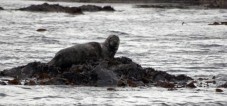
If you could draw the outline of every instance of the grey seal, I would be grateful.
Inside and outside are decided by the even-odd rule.
[[[57,52],[53,59],[49,62],[48,61],[48,65],[52,66],[65,67],[69,67],[73,65],[74,64],[82,64],[86,62],[87,60],[98,59],[109,59],[114,58],[114,56],[116,53],[118,49],[120,41],[119,37],[115,35],[111,35],[102,43],[94,42],[90,42],[82,44],[78,44],[71,47],[66,48],[61,50]]]

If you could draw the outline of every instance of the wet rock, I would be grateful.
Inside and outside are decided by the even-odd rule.
[[[138,85],[135,81],[129,80],[127,80],[127,82],[128,86],[133,87],[138,87]]]
[[[186,87],[191,88],[196,88],[196,87],[194,83],[196,82],[192,81],[186,85]]]
[[[5,82],[1,81],[0,80],[0,85],[7,85]]]
[[[218,22],[215,22],[211,24],[207,24],[210,25],[222,25]]]
[[[227,88],[227,82],[224,83],[224,84],[217,86],[220,87]]]
[[[0,10],[4,10],[1,6],[0,9]]]
[[[116,73],[112,72],[114,71],[108,70],[109,69],[102,67],[104,66],[98,66],[93,70],[96,76],[97,76],[97,80],[96,85],[99,86],[116,86],[119,78],[117,77]]]
[[[222,25],[227,25],[227,22],[221,22]]]
[[[11,85],[21,85],[21,84],[20,80],[15,78],[16,79],[10,80],[9,79],[8,84]]]
[[[6,70],[3,71],[1,76],[8,76],[13,77],[19,79],[19,80],[11,81],[12,85],[17,83],[15,81],[23,80],[32,79],[32,80],[25,82],[25,85],[36,85],[34,84],[41,85],[71,85],[94,86],[118,86],[123,87],[127,86],[132,87],[143,86],[155,83],[159,83],[157,85],[165,88],[172,88],[178,85],[183,85],[190,80],[193,79],[185,75],[181,75],[175,76],[162,71],[157,71],[152,68],[144,68],[140,65],[134,62],[130,58],[124,57],[117,57],[119,58],[108,59],[104,59],[93,61],[88,61],[84,63],[79,64],[75,64],[69,67],[63,68],[52,66],[50,66],[45,63],[36,62],[32,62],[26,65]]]
[[[227,22],[215,22],[211,24],[207,24],[210,25],[227,25]]]
[[[157,86],[165,88],[175,88],[175,84],[171,82],[162,81],[158,81],[156,85]]]
[[[100,11],[116,11],[112,8],[114,7],[109,6],[105,6],[103,7],[92,5],[83,5],[79,7],[82,11],[87,11],[91,12]]]
[[[107,88],[107,91],[116,91],[116,89],[114,88]]]
[[[44,4],[37,5],[33,5],[26,7],[18,9],[18,10],[25,11],[43,12],[63,12],[73,14],[83,14],[83,11],[93,12],[100,11],[115,11],[113,7],[109,6],[99,7],[101,6],[89,5],[84,5],[77,7],[68,7],[62,6],[58,4],[54,4],[42,3]]]
[[[80,8],[76,7],[65,7],[58,4],[54,4],[42,3],[44,4],[36,5],[32,5],[28,7],[17,9],[23,11],[27,11],[42,12],[63,12],[73,14],[81,14],[83,13]]]
[[[218,88],[214,91],[219,92],[223,92],[223,90]]]
[[[28,80],[30,81],[26,81],[24,85],[37,85],[35,81],[33,80]]]
[[[57,67],[49,66],[45,63],[36,62],[32,62],[24,66],[21,66],[14,68],[6,70],[3,70],[2,74],[4,75],[2,76],[7,76],[16,78],[21,79],[32,78],[36,77],[34,78],[42,78],[45,73],[49,75],[50,76],[54,76],[60,73],[59,70],[61,70]]]
[[[115,11],[115,9],[113,7],[109,6],[104,6],[102,10],[105,11]]]
[[[37,29],[36,31],[41,32],[48,31],[46,29],[40,28],[41,29]]]
[[[121,80],[118,81],[117,86],[120,87],[126,87],[127,86],[127,82],[121,79]]]
[[[102,7],[93,5],[83,5],[79,7],[82,11],[90,11],[88,12],[101,11],[102,9]]]
[[[209,80],[204,82],[208,84],[211,83],[215,84],[217,82],[213,80]]]

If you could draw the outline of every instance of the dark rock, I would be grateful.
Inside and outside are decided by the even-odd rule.
[[[7,85],[5,82],[1,81],[0,80],[0,85]]]
[[[162,87],[165,88],[175,88],[175,84],[171,82],[162,81],[158,81],[156,84],[156,86]]]
[[[224,83],[224,84],[217,86],[220,87],[227,88],[227,82]]]
[[[210,25],[222,25],[218,22],[215,22],[211,24],[207,24]]]
[[[107,88],[108,91],[116,91],[116,89],[114,88]]]
[[[94,86],[118,86],[123,87],[128,86],[132,87],[143,86],[148,85],[153,83],[157,83],[157,85],[166,88],[172,88],[178,85],[182,85],[189,81],[193,79],[185,75],[181,75],[175,76],[161,71],[157,71],[152,68],[143,68],[138,64],[134,62],[130,59],[126,57],[119,57],[117,58],[93,61],[89,61],[84,63],[70,66],[71,67],[61,68],[47,65],[46,63],[34,62],[27,64],[28,65],[18,67],[3,71],[1,76],[9,76],[19,80],[10,81],[7,83],[12,84],[19,84],[20,80],[25,80],[25,85],[73,85]],[[34,79],[32,80],[27,80],[28,79]]]
[[[54,76],[60,73],[60,68],[51,66],[49,66],[45,63],[35,62],[31,62],[33,63],[30,63],[24,66],[21,66],[7,70],[3,70],[2,74],[4,75],[2,76],[7,76],[16,78],[20,79],[33,78],[33,77],[37,78],[41,78],[41,80],[44,74],[48,74],[50,76]]]
[[[127,82],[128,86],[133,87],[138,87],[138,85],[135,81],[129,80],[127,80]]]
[[[113,7],[109,6],[99,7],[101,6],[89,5],[83,5],[79,7],[82,11],[87,11],[91,12],[100,11],[115,11]]]
[[[9,79],[8,84],[13,85],[21,85],[21,84],[20,80],[15,78],[16,79],[10,80]]]
[[[41,32],[48,31],[46,29],[40,28],[41,29],[37,29],[36,31]]]
[[[113,7],[109,6],[104,6],[102,10],[105,11],[115,11],[115,9]]]
[[[119,78],[113,71],[109,70],[106,68],[104,67],[106,66],[98,66],[93,70],[96,76],[97,76],[97,80],[96,85],[99,86],[116,86]]]
[[[227,22],[221,22],[222,25],[227,25]]]
[[[194,86],[194,81],[192,81],[186,85],[186,87],[191,88],[196,88],[195,84]]]
[[[25,11],[43,12],[63,12],[73,14],[83,14],[83,11],[95,12],[96,11],[115,11],[113,7],[109,6],[99,7],[101,6],[89,5],[83,5],[79,7],[68,7],[62,6],[58,4],[54,4],[42,3],[44,4],[37,5],[33,5],[26,7],[18,9],[18,10]]]
[[[206,83],[209,84],[207,83],[211,83],[215,84],[217,82],[213,80],[209,80],[204,82]]]
[[[4,10],[1,6],[0,9],[0,10]]]
[[[83,5],[79,7],[82,11],[90,11],[88,12],[101,11],[102,9],[102,7],[93,5]]]
[[[65,7],[58,4],[54,4],[42,3],[44,4],[36,5],[32,5],[28,7],[18,9],[18,10],[27,11],[43,12],[63,12],[73,14],[82,14],[82,12],[80,8],[76,7]]]
[[[121,79],[121,80],[118,81],[117,86],[120,87],[126,87],[127,86],[127,82]]]
[[[219,88],[218,88],[214,91],[219,92],[223,92],[223,90]]]
[[[21,66],[17,67],[10,69],[3,70],[1,73],[1,76],[5,76],[17,78],[21,76],[21,69],[25,67],[26,66]]]
[[[33,80],[28,80],[30,81],[26,81],[24,85],[37,85],[35,81]]]

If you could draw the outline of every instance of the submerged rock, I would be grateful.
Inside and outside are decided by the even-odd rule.
[[[193,79],[189,77],[184,75],[174,76],[176,75],[171,75],[165,72],[157,71],[152,68],[144,68],[140,65],[134,62],[130,58],[124,57],[120,57],[116,58],[103,60],[91,61],[81,64],[76,64],[66,68],[62,68],[53,66],[49,66],[45,63],[35,62],[30,63],[24,66],[21,66],[7,70],[2,71],[2,76],[8,76],[13,77],[18,80],[12,81],[11,85],[12,84],[21,84],[15,81],[25,81],[25,85],[36,85],[34,84],[41,85],[72,85],[95,86],[129,86],[133,87],[151,85],[149,84],[157,83],[162,87],[168,88],[172,88],[176,85],[181,84],[179,85],[186,84],[189,80]],[[159,83],[164,81],[167,84]]]

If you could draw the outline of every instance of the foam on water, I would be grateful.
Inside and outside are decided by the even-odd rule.
[[[0,70],[26,64],[35,61],[48,62],[58,50],[71,46],[74,44],[94,41],[103,42],[108,35],[113,34],[119,35],[121,41],[119,50],[116,56],[126,56],[131,58],[145,67],[153,67],[156,69],[166,71],[175,74],[186,74],[192,77],[197,76],[218,76],[221,80],[226,81],[227,79],[225,78],[227,69],[227,35],[227,26],[222,25],[218,26],[210,26],[208,23],[227,21],[227,10],[223,9],[201,10],[203,9],[174,9],[134,8],[134,4],[107,4],[112,6],[118,11],[114,12],[87,12],[83,15],[72,15],[64,13],[49,13],[29,12],[9,10],[0,11]],[[97,88],[57,87],[41,86],[29,87],[25,86],[26,89],[20,86],[0,86],[0,103],[7,104],[11,103],[14,104],[22,103],[34,104],[38,103],[49,104],[75,104],[79,103],[84,104],[113,104],[118,105],[123,103],[130,104],[144,104],[148,105],[153,104],[188,104],[199,103],[205,105],[205,102],[217,105],[227,103],[222,99],[226,97],[226,93],[218,94],[214,92],[214,88],[206,88],[199,92],[195,90],[180,90],[174,91],[158,90],[161,88],[153,88],[139,89],[139,91],[126,90],[115,92],[107,92],[105,88]],[[44,1],[0,0],[0,6],[6,9],[14,9],[31,5],[32,4],[40,4]],[[79,6],[84,3],[71,3],[59,2],[59,4],[66,6]],[[47,32],[36,32],[40,28],[46,28]],[[98,5],[107,5],[105,4],[95,4]],[[181,25],[183,21],[185,24]],[[116,100],[120,102],[115,103]]]

